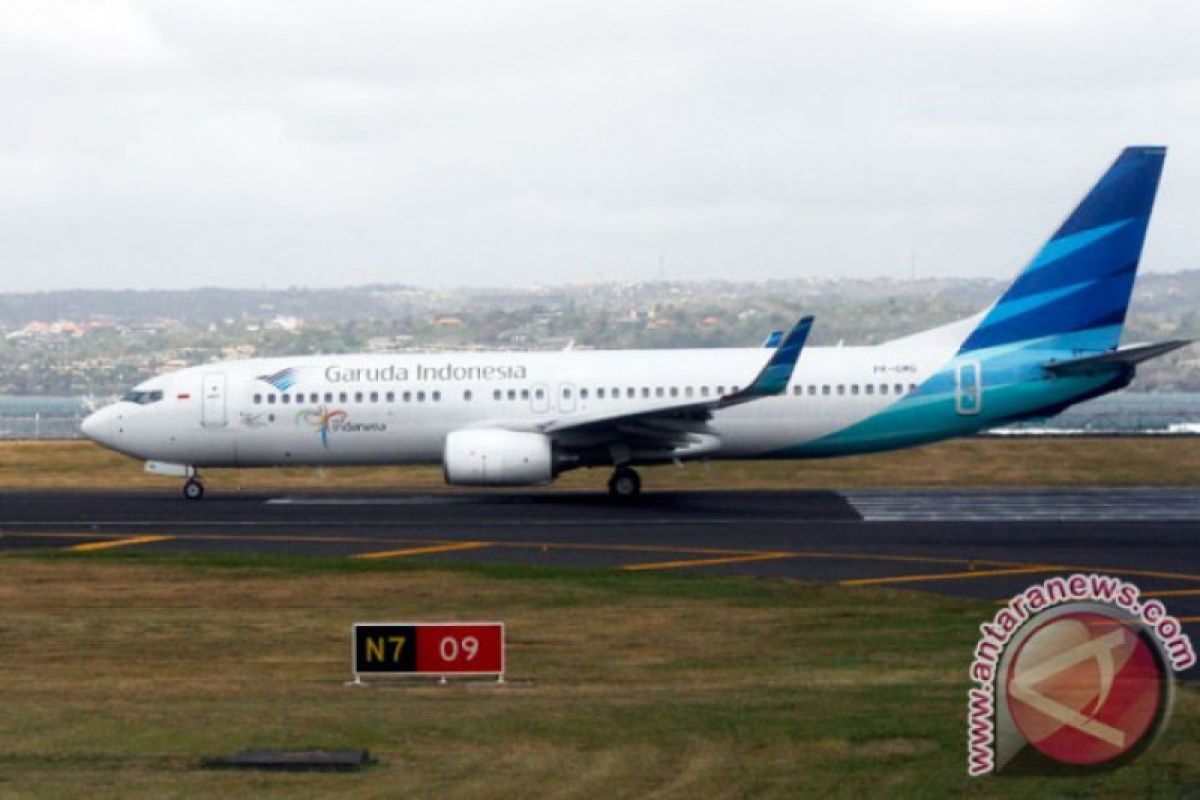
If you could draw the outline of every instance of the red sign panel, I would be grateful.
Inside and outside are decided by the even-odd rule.
[[[449,624],[443,625],[418,626],[416,657],[416,671],[442,674],[453,673],[502,673],[504,669],[503,627],[499,624]]]
[[[354,674],[398,674],[467,675],[474,674],[502,675],[505,671],[504,624],[499,622],[469,623],[358,623],[354,625],[352,641]]]

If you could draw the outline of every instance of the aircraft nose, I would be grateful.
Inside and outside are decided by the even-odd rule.
[[[81,424],[80,429],[84,436],[101,445],[110,446],[114,440],[117,426],[112,406],[97,410],[84,419]]]

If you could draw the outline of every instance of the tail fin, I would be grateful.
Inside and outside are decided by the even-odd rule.
[[[1107,350],[1118,346],[1167,148],[1139,146],[1126,148],[1119,157],[963,343],[960,353],[1029,340],[1063,336],[1063,349]]]

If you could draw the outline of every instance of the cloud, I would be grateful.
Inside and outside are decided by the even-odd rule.
[[[20,2],[10,8],[0,38],[0,95],[10,112],[0,135],[0,261],[11,290],[69,286],[308,285],[378,281],[509,284],[653,276],[661,253],[673,278],[907,274],[912,252],[924,274],[1010,275],[1125,143],[1174,143],[1146,263],[1159,268],[1195,267],[1190,226],[1200,186],[1200,154],[1187,151],[1200,132],[1200,71],[1192,54],[1200,26],[1189,3],[856,1],[844,3],[533,2],[346,3],[341,2]]]
[[[5,24],[0,27],[0,49],[8,59],[24,59],[36,66],[53,63],[68,67],[114,69],[161,66],[173,59],[175,55],[147,18],[130,2],[123,0],[10,0],[5,6]]]

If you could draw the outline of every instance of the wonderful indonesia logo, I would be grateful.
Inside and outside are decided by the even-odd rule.
[[[1134,583],[1096,573],[1047,578],[1013,597],[990,621],[980,626],[981,634],[969,672],[973,685],[968,694],[968,773],[975,776],[1004,772],[1089,772],[1118,768],[1144,752],[1168,723],[1174,691],[1174,674],[1196,664],[1195,650],[1179,622],[1158,599],[1144,600]]]

